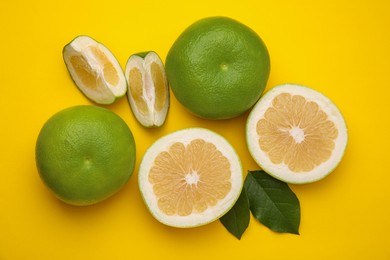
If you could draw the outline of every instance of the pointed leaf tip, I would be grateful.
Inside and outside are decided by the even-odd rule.
[[[290,233],[299,235],[300,215],[300,206],[298,198],[286,183],[272,177],[263,171],[249,171],[244,184],[250,206],[250,210],[255,218],[264,225],[276,232],[286,233]]]
[[[243,234],[247,228],[249,224],[250,219],[250,215],[249,204],[245,189],[243,188],[239,197],[235,204],[225,215],[220,218],[221,223],[225,226],[226,229],[238,239],[240,240]]]

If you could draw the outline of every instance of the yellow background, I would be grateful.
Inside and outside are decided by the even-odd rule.
[[[13,1],[0,2],[0,87],[1,148],[0,153],[0,259],[285,259],[390,259],[390,191],[389,148],[390,52],[390,1],[384,0],[342,1],[338,0],[320,1],[243,0],[239,1],[142,1],[121,0],[98,1],[69,0],[60,2],[39,0],[31,1]],[[159,129],[144,129],[135,120],[125,97],[108,107],[122,117],[132,130],[137,142],[137,165],[131,180],[119,193],[101,204],[84,208],[68,206],[56,199],[41,182],[35,166],[34,146],[40,128],[50,116],[64,108],[81,104],[92,104],[76,88],[68,74],[62,58],[62,47],[78,35],[86,34],[105,44],[116,56],[123,68],[130,54],[148,50],[155,50],[164,61],[170,47],[176,38],[188,25],[201,18],[214,15],[222,15],[234,18],[250,26],[263,38],[270,52],[272,68],[267,90],[278,84],[289,82],[306,85],[324,93],[336,103],[344,115],[349,129],[349,141],[344,159],[336,170],[323,181],[306,185],[290,185],[301,202],[301,218],[300,235],[274,233],[253,219],[240,241],[228,233],[219,221],[195,229],[177,229],[163,226],[150,215],[142,201],[137,184],[137,170],[145,150],[159,137],[178,129],[197,126],[210,128],[227,138],[237,150],[246,171],[258,168],[250,156],[245,144],[244,127],[248,112],[236,119],[215,122],[196,118],[187,112],[171,94],[170,110],[165,125]]]

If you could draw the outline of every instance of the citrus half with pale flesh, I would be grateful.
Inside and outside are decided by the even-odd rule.
[[[209,17],[200,20],[189,26],[175,41],[167,54],[165,66],[170,86],[177,100],[192,113],[200,117],[210,119],[226,119],[238,116],[253,106],[260,97],[266,85],[270,70],[270,60],[268,51],[263,41],[255,31],[238,21],[227,17]]]
[[[142,196],[151,213],[158,221],[169,226],[185,228],[194,227],[206,224],[218,219],[231,208],[239,197],[243,184],[243,175],[240,161],[233,147],[221,136],[209,130],[201,128],[191,128],[178,131],[165,136],[156,141],[147,151],[142,160],[139,171],[139,185]]]
[[[133,113],[140,124],[146,127],[159,127],[164,124],[169,108],[169,88],[164,66],[159,56],[154,52],[146,52],[132,55],[128,59],[125,70],[125,76],[128,83],[128,89],[127,96]]]
[[[98,104],[110,104],[126,94],[127,88],[126,81],[120,64],[110,50],[102,44],[88,36],[78,36],[63,48],[63,57],[67,68],[74,82],[81,92],[88,98]]]
[[[80,206],[95,204],[106,199],[116,193],[127,183],[133,172],[135,163],[135,142],[131,131],[123,120],[115,113],[107,109],[95,106],[74,106],[58,112],[46,121],[40,132],[36,144],[36,165],[41,178],[48,188],[61,200],[69,204]]]
[[[317,91],[307,87],[293,84],[285,84],[273,88],[264,95],[254,107],[248,118],[246,128],[246,139],[249,150],[254,159],[264,171],[276,178],[289,183],[308,183],[320,180],[333,171],[342,159],[347,143],[348,136],[345,121],[340,111],[330,99]]]

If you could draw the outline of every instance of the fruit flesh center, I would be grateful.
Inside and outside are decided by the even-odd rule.
[[[294,127],[289,130],[289,133],[293,138],[296,143],[300,143],[305,140],[305,135],[303,129],[302,129],[298,127]]]
[[[102,51],[96,46],[90,46],[91,51],[93,52],[98,61],[101,65],[103,68],[103,74],[105,79],[110,85],[114,86],[118,85],[119,81],[119,77],[116,70],[115,70],[114,66],[110,61],[103,51]]]
[[[328,119],[327,115],[319,106],[316,102],[306,100],[303,96],[286,93],[281,93],[273,99],[272,104],[266,111],[263,118],[258,121],[256,130],[259,137],[259,143],[260,149],[266,153],[273,164],[285,164],[292,172],[309,172],[330,158],[335,146],[334,142],[338,135],[338,131],[334,123]]]
[[[97,89],[97,85],[98,85],[96,73],[94,73],[92,69],[84,57],[80,56],[72,56],[70,59],[70,63],[71,63],[74,70],[81,82],[87,87],[91,89]]]
[[[192,172],[190,173],[185,176],[185,180],[188,185],[196,185],[198,183],[199,179],[199,174],[198,176],[197,172]]]
[[[147,105],[143,97],[144,97],[143,92],[143,78],[141,73],[139,69],[135,67],[135,68],[131,69],[129,73],[129,86],[131,94],[132,97],[138,109],[141,113],[147,113],[148,110]]]
[[[154,107],[156,111],[161,111],[164,107],[165,102],[167,93],[166,91],[163,74],[160,67],[156,62],[152,62],[151,65],[151,76],[154,83],[155,91],[155,102]]]
[[[154,98],[154,109],[157,111],[161,111],[164,107],[167,93],[164,79],[163,74],[160,67],[156,62],[152,62],[150,66],[150,74],[153,84],[152,88],[148,87],[144,81],[144,77],[141,71],[136,67],[132,68],[129,72],[129,84],[131,95],[140,113],[146,114],[149,113],[148,102],[153,102]]]
[[[87,62],[86,58],[80,55],[76,55],[71,57],[70,58],[70,62],[77,76],[83,84],[86,87],[92,90],[96,90],[102,83],[102,79],[99,76],[97,72],[93,70],[89,63]],[[114,66],[109,60],[105,54],[96,46],[89,46],[90,49],[94,55],[100,66],[102,66],[103,76],[106,81],[112,86],[118,85],[119,81],[119,77],[116,70],[115,70]]]
[[[152,167],[149,173],[149,181],[153,187],[153,191],[157,199],[159,209],[167,215],[173,215],[186,216],[203,212],[208,208],[214,206],[228,194],[231,189],[231,175],[230,164],[227,158],[219,151],[215,145],[202,139],[196,139],[185,145],[180,142],[174,142],[167,151],[161,152],[156,158]]]

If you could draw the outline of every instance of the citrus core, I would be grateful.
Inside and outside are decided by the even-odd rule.
[[[240,115],[254,105],[262,93],[268,80],[270,68],[270,61],[267,49],[261,38],[249,27],[235,20],[225,17],[210,17],[199,20],[187,28],[176,40],[168,52],[166,60],[166,70],[169,83],[174,94],[180,103],[197,116],[210,119],[226,119]]]
[[[115,113],[107,109],[95,106],[76,106],[62,110],[51,117],[43,126],[39,134],[36,144],[36,165],[41,178],[50,190],[61,200],[71,205],[90,205],[101,201],[111,196],[126,184],[133,172],[135,161],[135,144],[133,136],[126,123]]]

